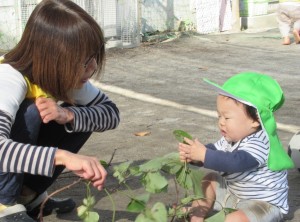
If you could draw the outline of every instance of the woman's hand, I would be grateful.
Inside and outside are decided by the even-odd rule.
[[[55,165],[63,165],[74,173],[80,177],[85,179],[91,181],[94,187],[95,187],[99,190],[103,189],[104,184],[107,174],[106,170],[104,168],[96,158],[72,153],[64,150],[59,149],[56,151],[55,160]]]
[[[183,143],[179,143],[179,147],[178,147],[180,159],[183,162],[196,162],[201,161],[199,162],[204,162],[206,151],[206,147],[197,140],[199,139],[191,140],[187,138],[184,138],[184,141],[188,144]]]
[[[42,119],[43,123],[47,123],[53,120],[57,122],[59,124],[64,124],[70,122],[72,122],[74,118],[74,113],[69,110],[60,106],[56,103],[56,101],[51,98],[44,98],[41,97],[37,98],[35,103]]]

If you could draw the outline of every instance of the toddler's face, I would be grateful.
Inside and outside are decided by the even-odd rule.
[[[260,124],[256,121],[249,117],[246,112],[245,107],[243,104],[231,98],[225,96],[219,95],[217,99],[218,125],[221,133],[225,138],[228,142],[236,142],[253,133],[256,131]]]

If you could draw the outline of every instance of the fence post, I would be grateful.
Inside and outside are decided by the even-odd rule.
[[[232,0],[232,31],[240,31],[241,29],[240,13],[239,0]]]

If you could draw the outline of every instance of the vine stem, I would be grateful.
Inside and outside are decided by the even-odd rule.
[[[114,149],[113,154],[112,152],[111,158],[108,163],[108,166],[111,166],[111,164],[115,155],[115,154],[117,150],[118,149]]]
[[[116,221],[115,220],[115,214],[116,210],[115,203],[112,197],[106,188],[104,188],[104,190],[108,196],[112,204],[113,210],[112,222]]]
[[[45,205],[49,198],[50,198],[58,193],[63,191],[67,189],[69,189],[73,186],[77,184],[83,180],[83,178],[79,178],[78,180],[73,182],[73,183],[59,189],[55,191],[49,195],[47,197],[42,203],[41,205],[39,214],[37,219],[38,219],[39,222],[43,222],[43,209]],[[108,163],[108,167],[112,165],[111,164],[117,150],[118,149],[114,149],[114,150],[110,159]],[[71,178],[71,176],[67,177],[65,178]],[[70,173],[70,171],[66,172],[65,173]],[[107,192],[109,192],[106,189],[104,190]],[[111,198],[110,194],[109,197]],[[64,174],[64,172],[62,173]]]
[[[185,176],[184,183],[186,183],[187,176],[189,168],[188,164],[187,166],[187,161],[185,161],[184,164],[185,172]],[[188,193],[187,194],[187,189],[185,189],[185,197],[187,197]]]
[[[174,209],[174,216],[172,217],[170,222],[173,222],[176,216],[177,210],[177,206],[179,202],[179,191],[177,183],[175,176],[173,179],[175,187],[176,193],[176,204],[175,202],[176,206]]]
[[[43,222],[43,209],[45,205],[49,198],[50,198],[58,193],[63,191],[67,189],[69,189],[73,186],[77,184],[83,180],[84,179],[80,178],[78,180],[73,182],[73,183],[59,189],[55,191],[49,195],[47,197],[42,203],[40,209],[39,215],[38,216],[38,220],[41,222]]]

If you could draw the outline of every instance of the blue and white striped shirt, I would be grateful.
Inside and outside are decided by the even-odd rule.
[[[288,187],[287,172],[286,170],[280,171],[272,171],[268,169],[267,164],[270,147],[268,138],[266,134],[263,130],[257,132],[232,145],[226,141],[224,137],[223,137],[213,145],[217,150],[209,149],[205,158],[204,167],[216,170],[221,171],[225,178],[227,185],[229,191],[240,199],[247,199],[264,201],[279,207],[282,213],[287,214],[289,208],[287,198],[288,200]],[[217,161],[215,160],[222,160],[223,161]]]

